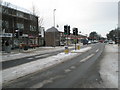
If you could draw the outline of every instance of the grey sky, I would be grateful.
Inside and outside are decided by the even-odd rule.
[[[71,30],[73,27],[77,27],[82,33],[83,34],[88,34],[93,31],[95,31],[102,35],[103,36],[105,36],[108,32],[116,27],[117,27],[118,19],[118,1],[120,0],[3,0],[9,2],[16,5],[23,7],[31,11],[32,5],[35,5],[36,10],[38,15],[40,15],[40,17],[43,17],[44,21],[43,27],[44,26],[46,30],[52,26],[53,26],[53,10],[56,9],[55,13],[56,17],[56,24],[60,25],[59,26],[59,30],[61,31],[64,31],[63,27],[67,24],[71,26]]]

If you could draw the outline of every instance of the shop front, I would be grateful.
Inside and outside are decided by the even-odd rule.
[[[12,37],[13,37],[12,33],[0,33],[0,39],[1,37],[0,42],[2,46],[1,47],[3,48],[0,48],[0,51],[4,51],[5,49],[5,42],[8,41],[9,41],[10,45],[11,48],[12,46]]]
[[[28,38],[28,45],[30,48],[34,48],[39,46],[38,42],[39,40],[37,36],[29,35]]]

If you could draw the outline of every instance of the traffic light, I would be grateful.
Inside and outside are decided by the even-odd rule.
[[[73,28],[73,35],[78,35],[78,28]]]
[[[64,34],[67,35],[67,25],[65,25],[64,28]]]
[[[70,35],[70,26],[68,26],[68,35]]]
[[[73,30],[73,35],[76,35],[76,31],[74,27]]]
[[[66,35],[70,35],[70,26],[66,25],[64,27],[64,34]]]
[[[78,35],[78,28],[76,28],[76,35]]]

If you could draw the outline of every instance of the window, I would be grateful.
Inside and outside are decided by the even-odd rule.
[[[8,14],[8,8],[4,8],[6,7],[2,8],[2,12],[6,14]]]
[[[30,25],[30,31],[36,31],[36,26],[34,26]]]
[[[23,13],[18,11],[17,14],[17,16],[22,17],[24,17],[24,14]]]
[[[2,28],[4,29],[9,27],[9,22],[8,21],[4,21],[3,19],[2,24]]]
[[[31,15],[30,16],[30,20],[37,21],[37,18],[35,16]]]
[[[20,23],[17,23],[17,28],[20,29],[24,29],[24,25]]]

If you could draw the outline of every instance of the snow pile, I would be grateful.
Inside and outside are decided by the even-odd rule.
[[[42,59],[28,63],[24,64],[11,68],[7,69],[2,71],[2,77],[3,75],[2,80],[2,82],[5,83],[11,80],[21,77],[26,75],[37,71],[40,70],[44,69],[57,64],[60,63],[64,62],[65,61],[75,57],[81,53],[70,53],[66,54],[64,53],[60,53],[57,55],[53,56]],[[86,50],[86,51],[92,48],[89,48],[91,47],[87,48],[85,50],[85,48],[78,50],[82,52]]]
[[[116,45],[106,45],[105,50],[105,56],[101,62],[101,66],[100,73],[104,83],[107,89],[108,88],[118,88],[118,46]]]
[[[77,53],[80,53],[85,52],[91,49],[91,47],[88,47],[84,48],[81,50],[82,49],[78,50],[73,50],[70,52],[75,53],[73,52]]]

